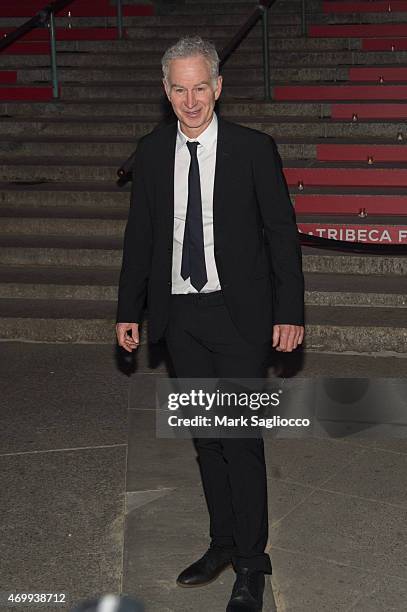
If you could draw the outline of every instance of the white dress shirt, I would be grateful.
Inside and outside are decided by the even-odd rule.
[[[214,250],[213,221],[213,194],[215,171],[218,124],[215,112],[211,122],[198,138],[189,138],[182,132],[179,120],[176,141],[174,179],[174,223],[172,273],[172,293],[178,294],[197,293],[196,289],[190,284],[190,278],[183,280],[181,273],[182,254],[188,196],[188,177],[191,158],[186,141],[198,141],[197,154],[199,166],[201,191],[205,262],[208,279],[200,293],[220,290],[220,284],[215,261]]]

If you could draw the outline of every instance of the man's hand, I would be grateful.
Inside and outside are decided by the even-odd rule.
[[[118,344],[127,351],[130,352],[133,350],[138,348],[140,342],[139,337],[139,323],[125,323],[121,322],[116,324],[116,332]],[[133,334],[130,337],[129,331]]]
[[[286,352],[292,352],[295,348],[302,343],[304,335],[304,327],[302,326],[286,324],[277,324],[273,326],[273,346],[277,351]]]

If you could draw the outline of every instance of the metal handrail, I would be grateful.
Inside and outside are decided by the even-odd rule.
[[[271,99],[270,75],[269,66],[269,52],[268,29],[268,11],[277,0],[261,0],[258,4],[236,34],[222,50],[219,55],[220,63],[221,68],[233,53],[239,46],[260,19],[262,19],[263,31],[263,58],[264,80],[264,94],[266,101]]]
[[[51,68],[53,88],[53,98],[59,98],[59,91],[57,69],[56,36],[55,15],[70,4],[75,0],[57,0],[48,4],[35,15],[13,31],[5,35],[0,42],[0,52],[21,38],[27,33],[37,27],[44,27],[49,25],[50,33],[50,46]],[[116,0],[117,4],[117,18],[118,38],[123,38],[123,23],[122,0]]]
[[[51,14],[58,12],[73,2],[75,0],[57,0],[54,2],[48,4],[35,15],[23,24],[11,32],[5,35],[5,36],[0,43],[0,51],[1,51],[33,29],[47,25]]]

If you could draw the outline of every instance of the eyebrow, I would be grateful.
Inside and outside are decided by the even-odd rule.
[[[175,83],[171,85],[171,88],[180,88],[185,89],[185,87],[181,85]],[[210,82],[208,81],[203,81],[199,83],[193,86],[193,87],[197,87],[204,84],[209,85]]]

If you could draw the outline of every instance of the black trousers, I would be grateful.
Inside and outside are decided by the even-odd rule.
[[[193,438],[197,452],[210,519],[210,530],[211,544],[231,549],[233,554],[233,564],[236,570],[241,566],[272,573],[270,557],[264,552],[268,536],[267,485],[263,438]],[[242,338],[230,317],[221,292],[202,294],[172,295],[171,310],[166,335],[166,342],[176,375],[180,378],[263,378],[265,373],[265,363],[270,347],[270,339],[261,344],[253,345]]]

